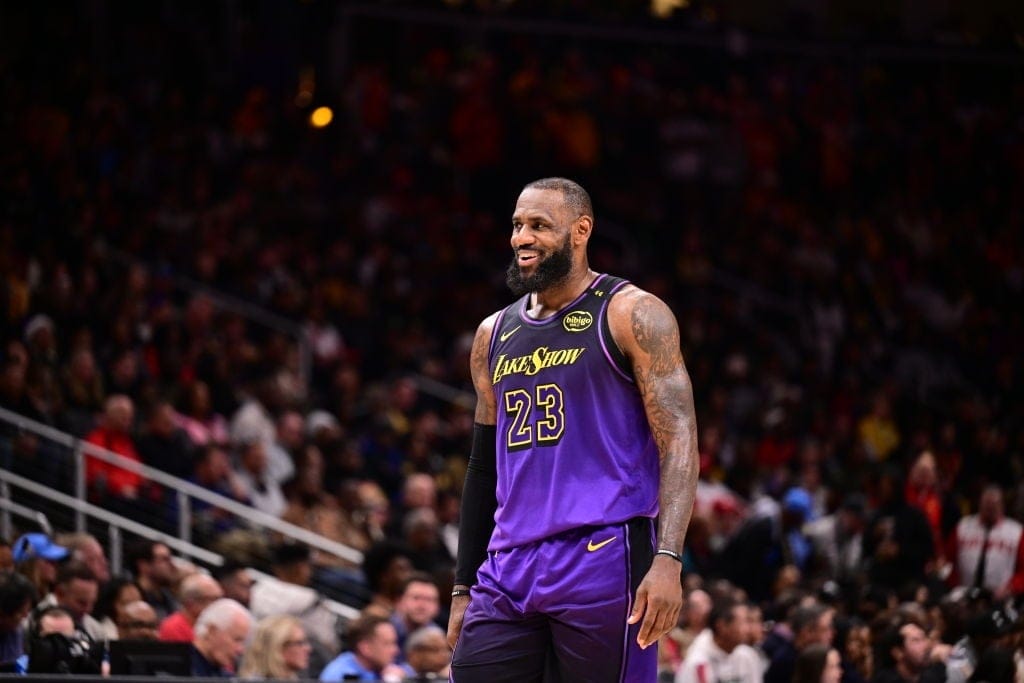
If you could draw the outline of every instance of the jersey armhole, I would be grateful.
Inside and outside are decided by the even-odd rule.
[[[617,371],[630,381],[635,381],[632,369],[628,359],[615,341],[611,332],[609,318],[607,311],[611,298],[623,287],[629,283],[625,280],[620,279],[609,289],[608,302],[601,310],[600,323],[600,342],[605,351],[607,357]]]

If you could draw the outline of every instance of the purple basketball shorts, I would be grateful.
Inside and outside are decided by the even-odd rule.
[[[453,658],[452,680],[458,683],[485,683],[542,681],[647,683],[657,680],[657,646],[641,650],[636,642],[639,625],[627,625],[637,586],[649,568],[653,557],[654,523],[650,518],[638,518],[616,525],[580,528],[509,550],[490,552],[480,569]]]

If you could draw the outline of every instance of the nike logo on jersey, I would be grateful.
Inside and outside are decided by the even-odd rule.
[[[521,324],[511,330],[500,335],[500,343],[505,341],[521,328]]]
[[[588,542],[587,548],[588,552],[593,552],[607,545],[616,539],[612,537],[605,540],[595,544],[592,540]]]

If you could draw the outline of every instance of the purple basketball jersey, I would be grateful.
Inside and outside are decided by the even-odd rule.
[[[659,459],[639,394],[625,359],[608,332],[606,315],[609,299],[627,282],[601,274],[581,296],[549,319],[535,320],[526,315],[528,295],[503,310],[497,321],[489,349],[489,368],[497,405],[497,498],[496,525],[488,549],[492,551],[516,547],[578,527],[615,524],[639,517],[655,517],[658,513]]]

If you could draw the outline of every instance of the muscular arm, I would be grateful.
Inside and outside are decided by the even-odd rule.
[[[494,528],[494,514],[497,506],[496,495],[496,475],[494,427],[496,423],[496,405],[488,371],[488,352],[496,315],[485,320],[478,328],[471,352],[470,363],[472,376],[477,395],[473,446],[467,470],[463,494],[460,520],[458,554],[454,587],[459,590],[468,589],[475,581],[477,570],[486,556],[486,547]],[[469,601],[468,596],[460,595],[452,598],[448,632],[449,645],[454,648],[460,632],[465,611]]]
[[[681,553],[695,498],[699,466],[696,419],[691,383],[682,358],[678,327],[674,315],[660,299],[633,286],[614,297],[609,306],[609,321],[614,339],[630,361],[660,459],[658,548]],[[679,582],[680,564],[670,557],[656,556],[645,582],[647,591],[642,597],[643,583],[638,591],[637,607],[631,621],[646,607],[647,611],[639,636],[642,645],[653,642],[674,625],[681,602]],[[674,575],[675,587],[664,584],[666,574]],[[641,605],[641,597],[646,598],[647,605]]]

